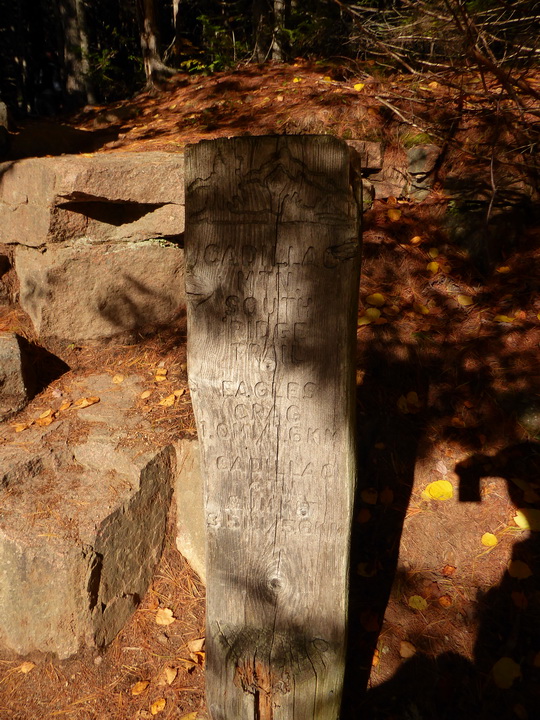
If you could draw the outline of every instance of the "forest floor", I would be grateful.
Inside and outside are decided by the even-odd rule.
[[[434,188],[425,202],[414,203],[405,198],[378,199],[364,217],[364,251],[359,307],[357,384],[359,485],[352,544],[349,656],[343,719],[417,720],[490,718],[535,720],[540,706],[540,421],[540,296],[538,292],[540,253],[538,217],[522,205],[500,210],[501,222],[486,241],[473,208],[462,210],[468,197],[480,187],[487,188],[487,204],[502,185],[523,188],[528,169],[527,140],[536,131],[540,75],[531,73],[524,79],[532,90],[518,112],[507,95],[498,93],[494,80],[477,75],[376,78],[365,65],[354,74],[335,67],[303,64],[251,68],[205,77],[176,76],[162,92],[141,94],[129,101],[87,110],[69,119],[70,127],[95,133],[101,145],[94,152],[177,151],[200,139],[245,134],[332,133],[340,137],[383,142],[391,153],[430,139],[444,148]],[[0,657],[0,717],[4,720],[133,720],[152,717],[191,720],[207,718],[204,699],[204,588],[175,549],[172,520],[166,549],[152,585],[135,616],[105,652],[72,659]],[[184,327],[120,349],[71,348],[62,356],[71,369],[46,387],[36,400],[46,407],[51,393],[76,374],[98,371],[150,373],[160,363],[171,369],[169,382],[186,385]],[[155,427],[161,438],[196,435],[190,408],[183,406],[156,410]],[[34,120],[19,135],[20,156],[38,147],[62,153],[62,133],[49,145]],[[14,308],[1,319],[0,327],[34,337],[27,318]],[[172,608],[176,621],[166,628],[155,623],[158,606]],[[465,240],[457,244],[452,233],[456,223],[465,225]]]

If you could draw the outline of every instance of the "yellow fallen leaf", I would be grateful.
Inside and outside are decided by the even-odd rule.
[[[190,656],[194,662],[198,665],[203,666],[205,661],[205,653],[201,651],[195,653],[191,653]]]
[[[58,410],[58,412],[62,412],[70,408],[72,404],[72,402],[68,400],[66,401],[64,401],[60,406]]]
[[[521,670],[519,665],[511,658],[507,657],[503,657],[496,662],[491,671],[495,684],[502,689],[509,689],[517,678],[521,677]]]
[[[50,425],[54,421],[54,417],[53,416],[49,416],[47,417],[41,418],[41,417],[36,420],[35,424],[41,427],[45,427]]]
[[[413,657],[416,653],[416,647],[411,643],[407,641],[400,641],[399,652],[401,658],[406,659]]]
[[[168,369],[160,367],[158,367],[157,369],[156,367],[155,374],[157,376],[166,376],[168,372]]]
[[[390,208],[387,212],[387,216],[390,221],[396,221],[400,219],[402,213],[401,210],[394,208]]]
[[[439,87],[439,83],[437,81],[433,81],[428,84],[428,87],[433,90],[438,88]]]
[[[156,375],[154,379],[156,383],[157,382],[162,382],[166,380],[167,379],[166,375]]]
[[[100,402],[100,398],[96,396],[86,397],[81,398],[74,403],[73,409],[82,409],[88,407],[92,405]]]
[[[375,649],[373,654],[372,661],[372,667],[376,667],[379,665],[380,659],[380,654],[378,649]]]
[[[450,500],[453,496],[453,485],[447,480],[437,480],[427,485],[422,494],[423,499],[442,501]]]
[[[201,652],[203,650],[205,643],[205,639],[204,637],[198,638],[187,642],[187,646],[189,651],[193,653]]]
[[[374,505],[377,503],[378,495],[378,491],[373,488],[367,488],[362,490],[360,496],[361,496],[361,500],[367,504]]]
[[[165,709],[166,705],[166,701],[164,698],[160,698],[153,703],[150,708],[150,711],[152,715],[156,715],[163,711]]]
[[[329,76],[324,76],[323,79],[324,82],[331,82],[332,80],[333,79]]]
[[[368,317],[364,315],[358,318],[358,323],[357,323],[359,327],[364,325],[368,325],[371,324],[372,320]]]
[[[493,534],[488,532],[485,532],[481,538],[481,542],[484,546],[489,547],[493,547],[497,545],[498,541],[497,537]]]
[[[462,306],[468,306],[472,305],[474,301],[472,297],[467,295],[462,294],[458,294],[457,299],[458,303]]]
[[[408,606],[415,610],[423,611],[427,609],[428,605],[427,601],[422,596],[414,595],[408,598]]]
[[[429,256],[434,259],[438,257],[439,256],[439,252],[438,248],[432,247],[434,248],[430,248],[428,251]]]
[[[386,299],[384,295],[380,293],[374,293],[367,296],[366,299],[367,304],[377,307],[381,307],[385,305]]]
[[[515,318],[504,315],[500,314],[502,315],[497,315],[494,317],[494,321],[504,323],[509,323],[514,322]]]
[[[540,510],[536,508],[521,508],[516,511],[516,515],[513,518],[517,526],[523,529],[528,529],[536,532],[540,532]]]
[[[452,599],[449,595],[446,594],[439,597],[438,602],[442,607],[447,608],[451,606],[453,604]]]
[[[18,671],[23,674],[27,674],[32,671],[36,664],[30,661],[25,661],[18,667]]]
[[[172,666],[166,666],[161,673],[158,679],[158,685],[162,686],[167,685],[171,685],[176,678],[178,673],[178,669]]]
[[[124,376],[120,374],[116,374],[118,375],[113,376],[112,381],[115,384],[119,384],[123,382],[124,380]]]
[[[142,694],[147,688],[149,684],[149,681],[139,681],[134,684],[131,688],[131,693],[133,696],[137,696]]]
[[[532,572],[530,568],[524,561],[518,560],[514,560],[509,564],[508,568],[508,572],[510,576],[516,579],[526,579],[532,576]]]
[[[181,717],[179,720],[197,720],[198,713],[196,712],[191,712]]]
[[[293,80],[294,83],[298,83],[301,82],[301,78],[297,77],[296,76]]]
[[[146,399],[151,396],[152,392],[151,390],[145,390],[147,391],[143,391],[140,396],[141,399]]]
[[[47,418],[52,415],[52,409],[48,409],[40,414],[38,418],[39,419],[43,419]]]
[[[371,307],[366,309],[364,315],[370,319],[371,320],[375,320],[379,319],[381,315],[381,311],[377,308],[375,307]]]
[[[424,241],[423,240],[422,236],[414,236],[410,241],[411,244],[416,245],[417,245]]]
[[[162,626],[166,626],[170,625],[175,622],[173,611],[169,608],[157,608],[155,620],[156,624]]]
[[[31,423],[17,423],[12,426],[15,432],[18,433],[22,432],[30,427]]]
[[[164,398],[158,403],[160,406],[169,407],[173,406],[175,402],[176,398],[176,397],[174,393]]]
[[[439,263],[435,261],[431,261],[426,267],[426,269],[433,274],[435,274],[439,271],[440,267]]]
[[[395,305],[389,305],[391,306],[384,307],[383,312],[388,315],[395,316],[399,314],[400,310],[399,306]]]
[[[363,83],[357,83],[352,87],[357,91],[361,91],[365,86],[365,84]]]
[[[500,274],[505,274],[510,272],[511,268],[508,266],[501,266],[497,268],[496,267],[496,272]]]
[[[186,392],[184,388],[180,389],[177,389],[173,391],[174,396],[178,398],[184,395],[185,393]]]
[[[426,315],[430,313],[430,311],[428,307],[422,304],[418,303],[417,303],[413,305],[413,310],[420,314]]]

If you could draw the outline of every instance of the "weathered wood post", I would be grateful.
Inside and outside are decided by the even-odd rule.
[[[359,211],[350,179],[348,146],[334,138],[290,136],[207,141],[188,148],[186,159],[186,279],[188,299],[188,364],[191,391],[201,446],[205,478],[207,537],[207,698],[212,720],[330,720],[339,716],[345,656],[349,539],[355,477],[354,428],[354,393],[356,321],[360,260]]]

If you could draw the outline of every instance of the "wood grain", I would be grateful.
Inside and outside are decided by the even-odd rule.
[[[292,136],[207,141],[189,148],[186,155],[186,280],[188,299],[188,370],[205,474],[207,541],[207,698],[212,720],[325,720],[339,716],[345,652],[349,539],[355,479],[354,428],[354,396],[356,321],[361,247],[358,206],[349,178],[349,156],[346,144],[327,136]]]

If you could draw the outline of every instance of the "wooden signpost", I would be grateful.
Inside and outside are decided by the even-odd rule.
[[[344,668],[347,608],[349,539],[355,479],[354,396],[356,321],[360,262],[359,209],[350,180],[348,147],[330,136],[290,136],[210,140],[188,148],[186,160],[186,280],[188,299],[188,369],[205,475],[207,539],[207,700],[212,720],[331,720],[339,715]]]

